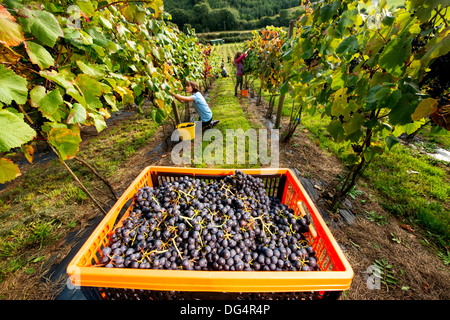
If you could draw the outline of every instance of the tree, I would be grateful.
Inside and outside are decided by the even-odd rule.
[[[205,27],[205,22],[207,22],[209,13],[211,12],[211,8],[208,2],[206,1],[202,1],[195,5],[194,6],[192,10],[192,16],[191,14],[192,20],[191,24],[197,24],[203,28]]]
[[[220,10],[220,21],[224,22],[225,24],[223,30],[233,30],[237,28],[239,19],[239,13],[236,9],[228,7]]]
[[[186,24],[187,24],[191,23],[193,19],[191,14],[187,11],[183,9],[175,9],[171,11],[172,18],[172,22],[181,27],[181,28]]]

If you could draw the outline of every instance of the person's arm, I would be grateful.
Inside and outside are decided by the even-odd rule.
[[[238,63],[246,57],[246,53],[244,53],[244,54],[240,56],[240,57],[236,59],[236,65]]]
[[[183,103],[187,102],[194,101],[194,98],[190,96],[184,96],[177,94],[172,93],[172,94],[178,101]]]

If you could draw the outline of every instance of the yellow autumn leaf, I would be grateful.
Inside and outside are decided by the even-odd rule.
[[[19,167],[10,160],[5,158],[0,158],[0,183],[5,183],[10,181],[16,178],[21,175]]]
[[[24,36],[22,28],[19,24],[15,22],[17,20],[0,4],[0,43],[8,47],[13,46],[17,46],[24,41]]]
[[[31,163],[33,162],[34,158],[34,149],[31,145],[27,144],[23,144],[25,145],[22,145],[22,149],[27,160]]]

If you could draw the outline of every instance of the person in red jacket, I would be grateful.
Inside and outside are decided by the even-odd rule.
[[[237,89],[239,85],[241,91],[242,89],[243,84],[244,66],[244,60],[247,54],[250,49],[249,49],[243,53],[239,50],[235,55],[234,60],[233,62],[236,67],[236,77],[235,92],[235,96],[237,96]]]

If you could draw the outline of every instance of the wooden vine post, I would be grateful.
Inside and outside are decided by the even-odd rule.
[[[283,106],[285,97],[285,93],[280,93],[280,97],[279,97],[277,114],[275,126],[276,129],[279,129],[280,127]],[[289,39],[292,37],[293,33],[294,25],[295,27],[296,20],[291,20],[289,25],[288,38]]]
[[[173,100],[172,103],[172,107],[175,119],[176,124],[179,125],[180,123],[180,119],[178,110],[175,100]]]

